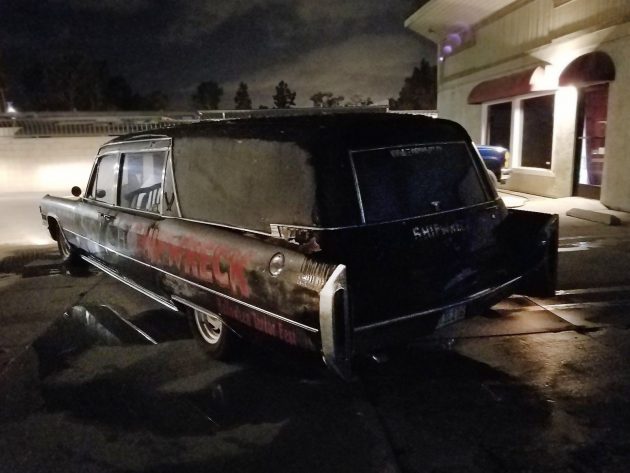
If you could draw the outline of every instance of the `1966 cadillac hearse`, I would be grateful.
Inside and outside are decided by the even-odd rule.
[[[551,295],[555,288],[558,216],[505,209],[470,138],[461,126],[449,121],[416,116],[377,113],[255,118],[203,122],[162,130],[157,134],[135,134],[113,139],[99,150],[85,193],[74,187],[74,198],[43,197],[41,215],[70,266],[85,261],[171,308],[188,314],[202,346],[217,359],[228,355],[237,334],[263,334],[304,349],[321,351],[327,364],[343,375],[349,372],[351,357],[410,341],[441,326],[475,314],[515,292],[532,295]]]

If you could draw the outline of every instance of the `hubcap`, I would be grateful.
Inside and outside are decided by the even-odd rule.
[[[219,317],[216,315],[196,310],[194,312],[195,321],[201,335],[206,342],[210,344],[215,344],[219,341],[223,325]]]

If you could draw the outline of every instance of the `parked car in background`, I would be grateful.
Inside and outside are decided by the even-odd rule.
[[[506,148],[499,146],[481,145],[477,145],[477,148],[487,168],[496,178],[498,182],[504,182],[508,178],[511,171],[509,165],[510,153]]]
[[[558,228],[558,216],[507,209],[491,184],[484,165],[465,130],[454,122],[411,115],[349,113],[210,121],[113,139],[99,150],[85,193],[73,188],[74,199],[44,196],[40,215],[70,265],[85,261],[170,308],[186,313],[200,343],[213,357],[226,358],[234,347],[235,335],[274,339],[322,354],[328,366],[347,377],[354,356],[406,343],[445,325],[479,313],[512,293],[552,295],[555,288]]]

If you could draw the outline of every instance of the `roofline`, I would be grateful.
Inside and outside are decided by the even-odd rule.
[[[473,30],[480,25],[494,21],[524,4],[533,0],[484,0],[485,5],[473,6],[469,0],[430,0],[404,20],[404,26],[418,34],[429,39],[438,44],[443,40],[450,29],[457,29],[464,25]]]

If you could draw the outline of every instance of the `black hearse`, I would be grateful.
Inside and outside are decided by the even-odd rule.
[[[210,121],[117,138],[100,148],[85,193],[75,188],[76,200],[44,196],[41,215],[69,262],[86,261],[167,306],[187,313],[204,347],[215,357],[228,356],[235,335],[262,334],[308,350],[321,351],[328,365],[347,375],[352,356],[408,342],[439,327],[478,313],[511,294],[550,295],[555,291],[558,216],[505,209],[467,132],[455,122],[412,115],[348,113]]]

